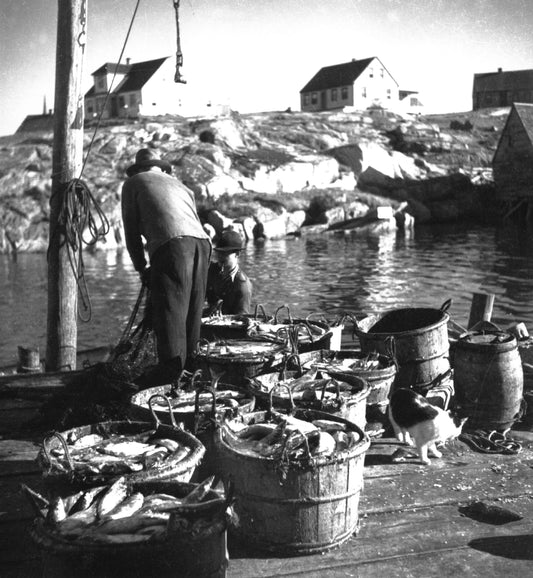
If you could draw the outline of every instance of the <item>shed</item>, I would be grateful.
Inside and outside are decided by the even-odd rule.
[[[498,143],[493,159],[493,176],[497,192],[500,199],[508,203],[511,207],[516,208],[526,202],[529,207],[529,212],[533,211],[533,150],[533,104],[527,103],[515,103],[511,108]]]

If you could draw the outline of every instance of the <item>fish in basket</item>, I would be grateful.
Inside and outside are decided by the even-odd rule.
[[[264,408],[271,407],[292,411],[295,407],[314,409],[341,416],[355,423],[364,429],[366,424],[366,401],[370,393],[370,388],[364,379],[353,375],[348,382],[340,378],[332,376],[325,370],[315,367],[305,370],[299,365],[299,356],[294,354],[286,358],[284,367],[281,371],[262,374],[249,379],[247,384],[251,395],[256,397],[258,405]],[[285,369],[292,360],[296,360],[299,368],[293,371]]]
[[[183,424],[185,428],[201,441],[206,450],[202,461],[197,468],[192,479],[201,479],[217,472],[217,460],[214,442],[214,432],[223,418],[253,411],[255,407],[255,398],[249,393],[226,384],[219,384],[219,376],[210,382],[202,379],[202,373],[200,369],[191,376],[189,372],[183,372],[178,381],[172,385],[158,386],[144,390],[132,396],[131,401],[132,413],[134,417],[145,418],[149,411],[155,411],[161,420],[165,420],[168,406],[172,407],[172,412],[176,421]]]
[[[182,429],[173,420],[171,425],[162,424],[154,412],[154,422],[142,421],[109,421],[78,427],[62,432],[55,432],[44,439],[36,460],[42,468],[45,481],[52,491],[62,487],[97,485],[108,482],[124,474],[128,480],[137,481],[165,480],[188,481],[204,456],[205,448],[196,437]]]
[[[387,421],[386,414],[391,390],[397,371],[397,365],[394,355],[394,342],[391,338],[390,345],[390,351],[388,355],[383,355],[376,352],[363,353],[359,350],[344,350],[338,351],[320,350],[303,353],[296,356],[302,369],[308,371],[314,368],[324,371],[336,379],[349,383],[357,383],[359,379],[365,380],[370,389],[366,402],[366,410],[367,430],[372,436],[377,436],[383,433]]]
[[[232,496],[213,490],[213,476],[197,484],[172,481],[160,482],[135,482],[123,476],[110,483],[77,491],[65,488],[48,499],[27,487],[23,488],[37,516],[30,530],[32,538],[42,551],[45,577],[59,577],[150,576],[224,576],[227,565],[226,536],[228,508]]]
[[[217,441],[224,480],[233,482],[235,495],[234,510],[239,523],[230,529],[237,539],[251,548],[284,555],[299,555],[323,551],[341,544],[356,532],[359,524],[358,505],[363,483],[364,458],[371,441],[360,427],[346,419],[319,411],[307,409],[296,409],[291,416],[270,410],[250,413],[224,422],[218,431]]]
[[[259,304],[256,306],[254,314],[221,314],[220,307],[207,316],[202,317],[200,337],[204,339],[211,341],[223,339],[239,339],[248,337],[251,330],[259,323],[267,323],[272,321],[273,317],[267,315],[263,306]]]
[[[153,410],[163,423],[172,423],[168,412],[169,405],[176,422],[181,423],[188,431],[198,430],[206,420],[229,413],[249,412],[254,410],[255,400],[249,393],[227,383],[220,383],[220,375],[211,380],[204,379],[202,371],[198,370],[192,374],[185,370],[174,383],[144,389],[131,396],[130,401],[132,418],[141,419],[147,419]]]
[[[251,321],[248,332],[252,336],[262,336],[280,337],[291,329],[295,329],[295,334],[289,334],[293,347],[293,351],[302,352],[318,349],[328,349],[339,350],[341,346],[341,337],[344,326],[344,317],[331,324],[324,319],[311,319],[316,314],[311,314],[304,318],[293,318],[287,305],[281,305],[276,311],[272,320],[267,322],[261,321]],[[283,309],[287,309],[287,317],[282,319],[279,312]]]
[[[286,339],[263,336],[236,340],[221,340],[209,342],[205,340],[200,340],[195,356],[195,362],[198,369],[212,377],[223,376],[226,383],[230,383],[235,386],[245,388],[247,377],[252,377],[262,372],[270,371],[280,366],[285,354],[289,352],[289,345]]]

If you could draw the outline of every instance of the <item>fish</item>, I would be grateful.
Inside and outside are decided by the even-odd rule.
[[[144,501],[144,495],[140,492],[135,492],[120,503],[112,510],[106,514],[105,513],[104,519],[116,520],[130,516],[142,508]]]
[[[60,496],[56,496],[51,500],[46,518],[47,522],[52,525],[56,525],[67,517],[65,506],[63,500]]]
[[[162,446],[161,447],[157,447],[153,450],[144,454],[143,459],[143,463],[144,469],[148,469],[155,466],[160,462],[166,459],[168,455],[168,449]]]
[[[139,456],[151,450],[155,449],[155,445],[130,440],[130,441],[111,442],[97,448],[99,452],[109,455],[121,458],[131,458]]]
[[[335,452],[336,448],[336,441],[332,435],[324,431],[319,431],[317,438],[317,443],[316,448],[312,451],[313,455],[320,455],[327,456],[331,455]]]
[[[153,440],[154,445],[159,446],[161,446],[165,448],[170,452],[174,452],[178,450],[180,446],[180,444],[176,441],[171,439],[165,438],[163,439],[159,439]]]
[[[188,494],[182,499],[182,504],[187,504],[201,502],[203,499],[209,492],[213,484],[215,477],[216,476],[212,475],[207,478],[199,484]]]
[[[267,423],[260,423],[256,424],[253,424],[242,430],[236,435],[242,439],[259,440],[271,433],[277,428],[277,424]]]
[[[21,482],[21,488],[24,492],[36,514],[40,517],[45,517],[45,513],[50,506],[50,502],[43,496],[30,488],[25,484]]]
[[[87,531],[87,527],[94,523],[97,519],[96,504],[93,504],[89,509],[78,512],[61,521],[58,527],[60,533],[66,536],[71,536],[75,537],[81,535]]]
[[[154,512],[154,513],[163,512],[169,512],[177,508],[183,504],[182,500],[178,498],[171,496],[170,499],[154,499],[150,500],[146,499],[141,511]]]
[[[111,511],[120,503],[125,499],[128,494],[128,487],[125,478],[122,476],[115,481],[106,491],[100,499],[97,505],[97,513],[99,518],[101,518]]]
[[[66,514],[69,515],[71,511],[74,513],[74,508],[82,496],[84,492],[80,491],[73,494],[63,498],[64,506]]]
[[[76,450],[85,449],[96,445],[104,441],[104,439],[101,435],[97,434],[90,434],[80,437],[70,445],[69,450]]]
[[[106,486],[99,486],[97,487],[91,488],[85,491],[80,499],[78,504],[76,504],[76,510],[83,511],[89,508],[93,503],[95,499],[101,492],[105,491]]]
[[[312,424],[321,429],[329,433],[340,431],[346,431],[346,424],[339,422],[331,420],[322,419],[312,420]]]
[[[96,542],[110,544],[118,544],[131,543],[144,542],[151,539],[151,535],[147,534],[137,533],[104,534],[103,534],[94,533],[87,535],[91,540]]]
[[[163,512],[147,512],[137,513],[129,517],[111,520],[106,520],[93,529],[94,533],[114,534],[135,533],[139,530],[147,526],[160,525],[167,522],[171,514]]]

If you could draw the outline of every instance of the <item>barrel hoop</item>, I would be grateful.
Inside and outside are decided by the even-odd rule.
[[[284,543],[282,544],[263,540],[254,540],[252,536],[247,536],[248,541],[262,551],[269,551],[279,553],[311,553],[323,551],[337,546],[344,542],[359,531],[359,519],[357,522],[346,531],[336,537],[333,541],[311,542],[295,542],[288,544]]]
[[[235,494],[244,497],[249,498],[251,501],[284,505],[294,505],[296,504],[309,505],[329,503],[351,498],[359,494],[362,490],[363,484],[361,483],[353,492],[349,492],[333,496],[313,497],[289,498],[282,499],[273,497],[262,496],[255,494],[245,493],[235,488]]]

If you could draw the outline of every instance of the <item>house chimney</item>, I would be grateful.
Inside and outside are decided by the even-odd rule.
[[[500,66],[497,70],[498,73],[501,73],[502,72],[502,68]]]

